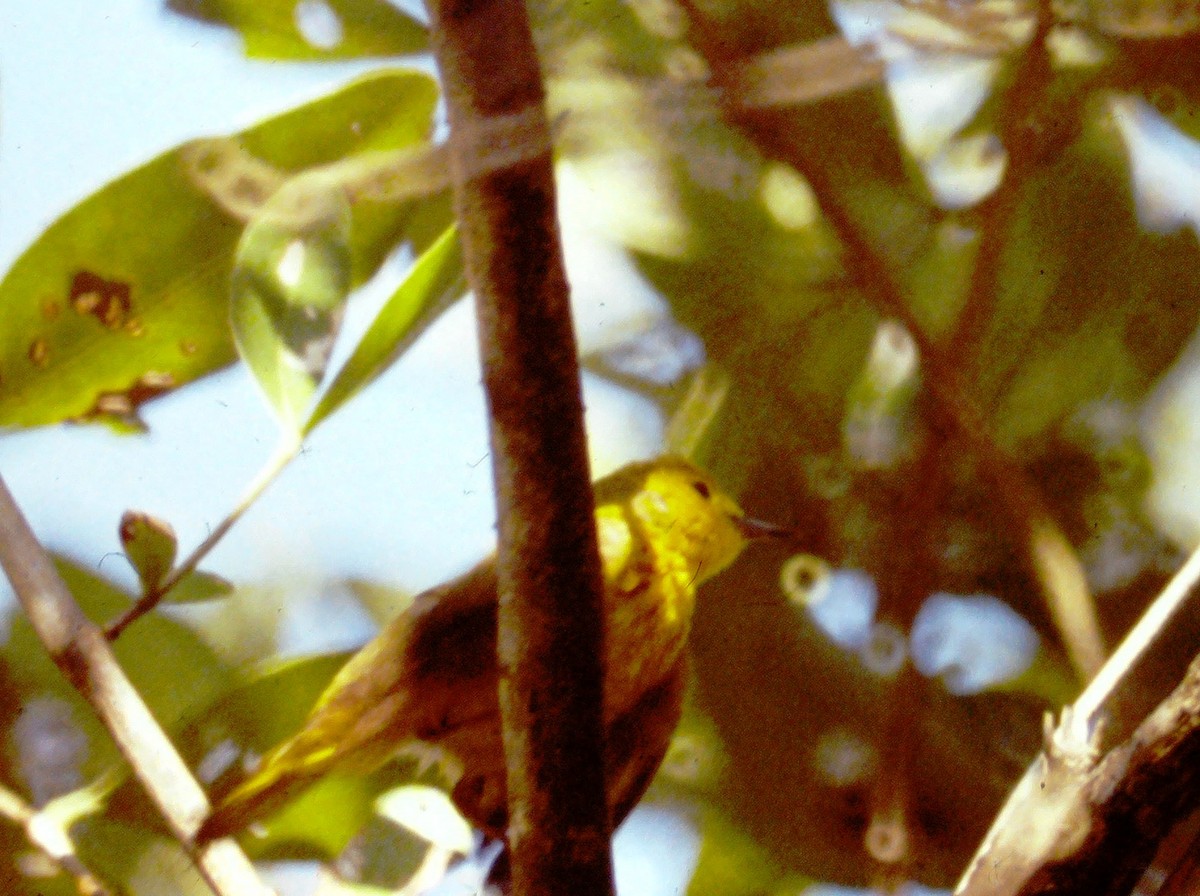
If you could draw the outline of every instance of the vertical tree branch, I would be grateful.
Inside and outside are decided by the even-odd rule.
[[[491,437],[499,517],[499,658],[502,674],[500,697],[507,765],[510,820],[508,832],[515,891],[519,894],[570,893],[574,896],[611,893],[612,876],[602,757],[602,591],[575,344],[557,226],[550,140],[543,107],[544,93],[526,11],[520,0],[428,0],[435,52],[447,100],[451,130],[451,168],[468,276],[475,293],[485,385],[491,413]]]
[[[202,790],[118,664],[101,629],[94,625],[77,605],[54,568],[53,563],[32,532],[4,483],[0,478],[0,562],[35,631],[58,667],[96,712],[179,841],[186,847],[210,807]],[[257,896],[269,893],[238,846],[228,838],[208,845],[195,855],[196,864],[205,881],[217,896]]]

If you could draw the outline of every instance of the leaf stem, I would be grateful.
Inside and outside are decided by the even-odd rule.
[[[61,579],[48,553],[36,538],[4,482],[0,478],[0,562],[34,630],[57,666],[98,716],[175,835],[193,857],[200,874],[216,896],[261,896],[268,893],[244,853],[232,839],[220,840],[197,850],[191,840],[210,808],[207,797],[117,661],[102,631],[87,618]]]
[[[1170,619],[1182,605],[1196,594],[1200,583],[1200,548],[1197,548],[1172,578],[1162,592],[1146,610],[1074,703],[1074,718],[1078,724],[1093,724],[1100,709],[1111,696],[1116,687],[1154,640],[1165,628]]]
[[[106,627],[105,634],[109,641],[114,641],[131,624],[153,609],[185,578],[194,571],[203,560],[297,455],[302,445],[302,439],[294,435],[288,435],[268,462],[251,482],[239,502],[194,550],[158,585],[149,589],[123,614]]]

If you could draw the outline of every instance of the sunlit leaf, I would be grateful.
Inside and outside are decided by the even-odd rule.
[[[262,854],[281,844],[302,844],[324,856],[335,857],[346,845],[354,834],[372,817],[374,797],[378,788],[367,776],[331,774],[305,790],[278,812],[259,823],[256,830],[259,835],[251,847],[255,854]]]
[[[186,147],[164,154],[99,190],[53,224],[17,261],[0,284],[5,326],[0,329],[0,426],[34,426],[76,418],[134,418],[139,404],[229,363],[235,356],[228,320],[228,282],[234,250],[244,228],[188,172]],[[287,173],[360,154],[409,146],[428,137],[437,88],[428,76],[410,71],[384,70],[358,80],[335,93],[257,125],[240,135],[241,144],[249,155]],[[362,201],[353,211],[350,275],[352,285],[363,283],[403,238],[413,206]],[[238,181],[236,158],[230,169],[213,172]],[[262,179],[248,178],[249,187],[262,186]]]
[[[242,34],[246,54],[251,57],[298,60],[391,56],[416,52],[428,45],[424,27],[387,0],[167,0],[168,8],[184,15],[236,29]]]
[[[207,738],[230,738],[256,751],[264,751],[295,733],[330,680],[347,659],[347,654],[339,653],[266,663],[247,674],[246,680],[231,689],[197,715],[192,725],[212,728]],[[194,741],[190,746],[206,749],[213,745]]]
[[[172,568],[175,559],[178,543],[173,529],[168,522],[139,511],[126,511],[122,516],[119,527],[119,535],[124,551],[137,573],[144,589],[152,589],[159,585]]]
[[[299,429],[315,391],[322,379],[337,334],[350,284],[350,208],[343,194],[335,186],[302,176],[284,185],[248,225],[238,246],[231,285],[231,317],[237,345],[284,427]]]
[[[229,596],[235,590],[232,583],[218,575],[201,571],[193,571],[186,576],[166,594],[166,600],[171,603],[193,603],[204,602]]]
[[[421,837],[425,840],[446,850],[467,854],[472,850],[474,843],[473,833],[469,824],[457,810],[444,790],[426,785],[413,784],[400,787],[381,795],[376,804],[377,812]]]
[[[345,654],[330,654],[283,661],[272,661],[249,673],[246,681],[233,688],[196,715],[181,740],[202,781],[217,795],[236,785],[246,771],[239,756],[259,756],[296,732],[328,683],[347,658]],[[372,803],[380,786],[365,776],[332,776],[315,784],[274,815],[262,821],[258,836],[247,844],[258,854],[269,852],[280,843],[302,843],[326,856],[334,856],[372,813]]]
[[[451,227],[419,258],[407,277],[381,310],[306,422],[303,430],[310,432],[392,363],[417,337],[463,287],[463,262],[460,245],[455,228]]]
[[[701,825],[701,844],[695,870],[687,889],[688,896],[708,896],[759,893],[778,875],[778,871],[762,848],[717,812],[711,810],[704,813]]]
[[[381,625],[392,619],[411,605],[414,597],[411,591],[366,580],[350,579],[345,584],[374,620]]]

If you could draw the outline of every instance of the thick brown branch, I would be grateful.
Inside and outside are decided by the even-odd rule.
[[[1200,657],[1196,658],[1176,690],[1148,716],[1128,742],[1110,752],[1089,777],[1085,789],[1090,798],[1084,842],[1067,857],[1043,866],[1019,892],[1023,896],[1058,893],[1085,893],[1097,896],[1121,896],[1130,892],[1152,859],[1159,844],[1173,826],[1200,805]]]
[[[1020,780],[966,871],[955,892],[964,896],[1011,896],[1018,893],[1060,893],[1115,894],[1128,892],[1151,859],[1161,838],[1200,801],[1200,656],[1195,660],[1178,688],[1142,723],[1129,740],[1100,760],[1095,749],[1099,711],[1120,681],[1184,601],[1194,598],[1200,582],[1200,549],[1192,555],[1119,646],[1095,680],[1073,705],[1065,709],[1058,727],[1047,731],[1046,747]]]
[[[524,5],[518,0],[428,0],[435,51],[446,95],[451,128],[450,157],[467,272],[476,297],[485,385],[491,413],[491,434],[499,518],[499,658],[502,670],[501,701],[510,811],[508,838],[516,893],[611,894],[612,876],[602,757],[602,646],[601,585],[575,344],[557,227],[549,132],[544,116],[542,83]]]
[[[0,562],[34,629],[57,665],[98,715],[179,841],[187,847],[209,807],[206,796],[114,658],[103,632],[85,616],[58,575],[49,556],[37,540],[2,480],[0,480]],[[199,851],[195,856],[198,869],[216,896],[252,896],[270,893],[259,880],[247,858],[232,840],[221,840]]]

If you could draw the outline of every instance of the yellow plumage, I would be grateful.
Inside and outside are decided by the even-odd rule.
[[[301,730],[264,757],[258,771],[221,801],[198,834],[200,841],[226,835],[275,810],[294,795],[333,769],[370,771],[414,739],[437,747],[462,770],[453,798],[461,811],[479,827],[502,837],[506,819],[504,768],[497,697],[496,630],[497,592],[494,560],[487,560],[461,577],[422,594],[344,666],[321,696]],[[605,584],[604,606],[606,639],[604,706],[609,803],[615,821],[623,817],[640,797],[660,763],[679,715],[684,681],[684,650],[698,586],[734,561],[754,528],[731,497],[720,491],[707,475],[683,459],[666,458],[628,466],[595,483],[597,529]]]

